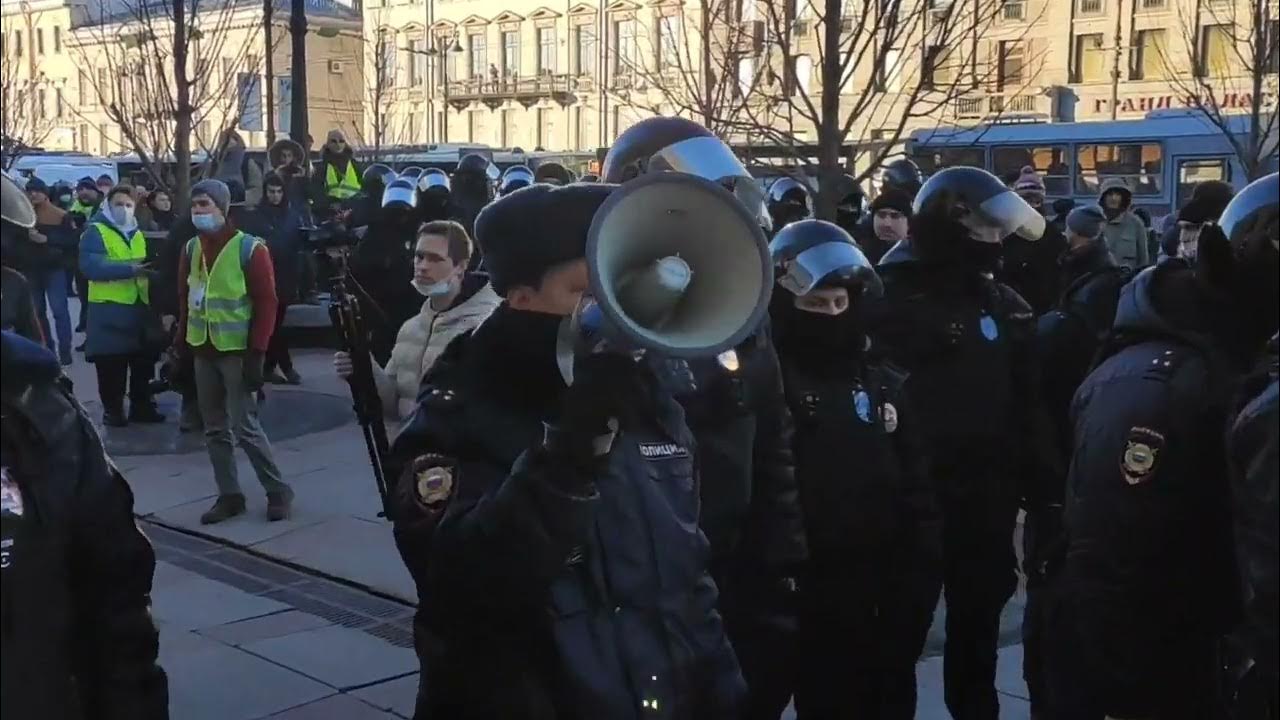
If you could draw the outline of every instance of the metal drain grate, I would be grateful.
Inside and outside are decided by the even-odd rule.
[[[208,540],[179,532],[150,522],[141,522],[155,549],[157,558],[200,575],[252,594],[284,603],[299,611],[319,617],[337,625],[361,631],[400,647],[413,648],[412,629],[413,605],[381,597]]]

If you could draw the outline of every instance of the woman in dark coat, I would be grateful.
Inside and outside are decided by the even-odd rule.
[[[157,189],[148,194],[146,204],[150,210],[150,217],[154,230],[167,232],[172,229],[175,217],[172,205],[172,199],[167,191],[161,189]]]
[[[303,257],[303,223],[301,215],[291,207],[284,178],[271,171],[264,179],[264,198],[251,219],[251,230],[266,242],[272,258],[278,303],[276,323],[264,361],[264,377],[270,382],[297,385],[302,381],[293,366],[283,328],[284,319],[289,305],[297,302]]]

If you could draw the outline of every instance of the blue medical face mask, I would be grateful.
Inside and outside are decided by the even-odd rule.
[[[220,217],[215,214],[198,214],[192,213],[192,223],[199,232],[213,232],[218,230],[224,225],[225,221]]]

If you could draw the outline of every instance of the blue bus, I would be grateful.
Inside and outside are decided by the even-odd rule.
[[[1227,138],[1196,110],[1158,110],[1139,120],[1057,123],[996,124],[967,128],[922,130],[914,132],[906,142],[906,152],[928,174],[946,166],[980,166],[1006,181],[1016,176],[1022,167],[1033,166],[1044,178],[1048,199],[1071,198],[1080,203],[1097,201],[1100,185],[1110,178],[1121,177],[1133,192],[1135,205],[1145,207],[1154,218],[1167,214],[1186,203],[1195,185],[1208,180],[1223,180],[1240,189],[1248,179]],[[1247,115],[1229,117],[1232,133],[1248,134],[1249,120]],[[1268,172],[1276,170],[1276,149],[1271,147]]]

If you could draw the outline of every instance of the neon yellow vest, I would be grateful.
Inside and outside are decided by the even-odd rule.
[[[92,303],[104,303],[108,302],[129,305],[136,304],[140,299],[143,304],[149,304],[149,280],[144,276],[107,281],[93,280],[89,282],[88,301]],[[103,223],[94,223],[93,226],[98,230],[109,260],[116,262],[145,262],[147,254],[146,239],[140,231],[135,232],[130,242],[126,243],[122,235],[113,227]]]
[[[211,272],[207,267],[199,237],[189,243],[188,310],[186,342],[194,348],[211,341],[214,348],[223,352],[247,349],[252,311],[252,307],[241,259],[243,243],[255,244],[261,241],[238,231],[217,255]]]
[[[69,213],[81,215],[82,217],[89,218],[94,211],[94,207],[90,205],[86,205],[77,199],[68,210]]]
[[[360,192],[361,188],[360,178],[356,174],[353,162],[348,162],[345,174],[340,181],[333,165],[326,163],[326,192],[329,197],[339,199],[346,199],[354,196]]]

